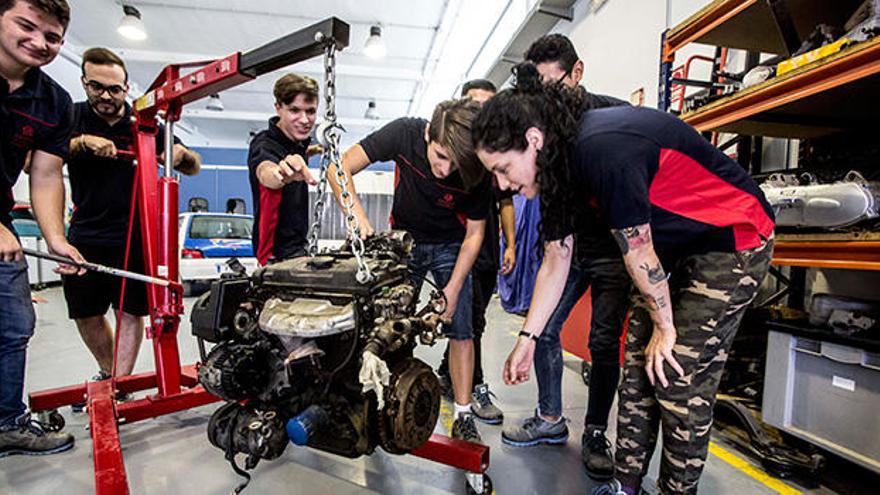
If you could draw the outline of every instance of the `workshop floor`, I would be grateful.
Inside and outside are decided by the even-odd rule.
[[[389,455],[379,450],[373,456],[352,460],[290,445],[281,459],[261,463],[253,472],[253,480],[245,493],[257,494],[274,493],[338,494],[371,493],[396,494],[435,494],[464,493],[464,475],[454,469],[414,457]],[[206,424],[216,404],[121,427],[121,436],[129,485],[133,494],[227,494],[240,481],[218,450],[206,441]],[[563,389],[571,436],[566,446],[515,448],[500,443],[501,426],[479,425],[483,440],[492,448],[490,474],[498,494],[586,494],[593,485],[580,463],[580,444],[587,391],[579,374],[580,360],[567,355]],[[62,412],[77,445],[66,453],[41,457],[16,456],[0,459],[0,494],[94,494],[92,457],[87,415],[64,408]],[[28,391],[72,384],[96,373],[96,366],[67,316],[61,288],[55,287],[36,293],[47,301],[37,304],[37,330],[29,349],[26,386]],[[701,483],[701,493],[722,494],[806,493],[823,494],[869,492],[869,482],[862,471],[843,488],[807,488],[789,481],[783,482],[769,476],[751,460],[716,437]],[[489,307],[489,330],[484,338],[484,368],[509,425],[533,413],[537,390],[533,380],[517,387],[506,387],[500,379],[501,367],[523,319],[504,312],[495,298]],[[195,341],[189,334],[189,321],[183,322],[179,335],[183,363],[194,363],[198,357]],[[153,370],[151,347],[146,341],[135,372]],[[431,365],[438,364],[442,346],[418,352]],[[448,403],[443,409],[438,431],[445,431],[451,421]],[[651,478],[646,485],[651,492],[658,462],[655,454]]]

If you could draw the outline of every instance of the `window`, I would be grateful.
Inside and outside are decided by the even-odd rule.
[[[244,217],[202,216],[194,216],[190,228],[190,238],[197,239],[213,239],[217,238],[234,239],[251,239],[252,235],[252,219]]]

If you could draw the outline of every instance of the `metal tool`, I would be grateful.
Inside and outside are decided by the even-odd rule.
[[[146,275],[89,262],[79,263],[65,257],[27,248],[21,249],[25,254],[30,256],[49,260],[82,268],[92,271],[98,272],[120,277],[144,282],[166,287],[170,286],[170,281],[163,279],[152,277]]]

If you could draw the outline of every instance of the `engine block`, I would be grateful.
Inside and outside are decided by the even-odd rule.
[[[357,261],[346,246],[314,257],[303,257],[267,265],[249,277],[242,275],[227,277],[213,283],[209,292],[198,298],[191,316],[193,335],[216,345],[205,355],[198,374],[200,383],[210,392],[229,402],[215,412],[208,426],[208,439],[234,463],[235,453],[247,454],[246,467],[253,468],[260,459],[276,459],[291,442],[348,457],[370,454],[378,446],[391,453],[404,454],[421,445],[432,435],[439,413],[440,385],[431,368],[412,354],[417,343],[432,345],[441,334],[440,316],[446,305],[441,292],[435,290],[429,303],[417,312],[418,297],[405,264],[414,243],[407,233],[392,230],[366,240],[364,259],[374,277],[365,285],[356,281]]]

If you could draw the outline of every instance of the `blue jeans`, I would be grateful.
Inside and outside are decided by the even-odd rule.
[[[35,322],[35,315],[32,304],[26,262],[22,261],[12,262],[0,261],[0,428],[11,424],[27,410],[22,400],[23,395],[26,353],[27,344],[34,332]]]
[[[560,416],[562,411],[561,385],[563,366],[560,332],[572,309],[588,288],[592,286],[591,299],[592,312],[589,345],[593,364],[613,366],[619,368],[620,350],[620,338],[628,306],[631,282],[621,258],[607,258],[572,263],[562,295],[536,346],[534,358],[535,371],[539,393],[539,409],[541,414],[547,416]],[[609,399],[603,399],[609,410],[613,399],[613,393]],[[593,400],[593,384],[591,380],[591,403]],[[605,404],[599,409],[606,410]],[[616,388],[617,380],[612,384]]]
[[[445,287],[451,277],[462,243],[454,242],[452,243],[418,244],[414,247],[408,266],[413,276],[412,282],[416,289],[416,295],[420,292],[423,280],[427,273],[431,274],[436,285],[441,289]],[[473,340],[472,312],[472,275],[469,273],[459,292],[457,306],[450,325],[445,325],[445,330],[448,337],[453,340]]]

